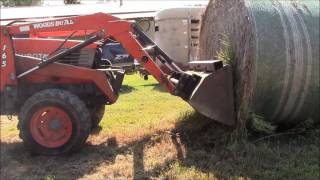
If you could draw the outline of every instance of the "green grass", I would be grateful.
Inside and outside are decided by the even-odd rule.
[[[1,179],[63,179],[67,178],[72,179],[146,179],[150,178],[171,179],[289,179],[319,179],[320,175],[319,161],[319,127],[312,127],[305,130],[288,134],[279,134],[263,139],[264,134],[253,132],[248,132],[247,139],[239,139],[236,133],[230,129],[214,122],[193,111],[191,107],[179,98],[170,95],[161,88],[154,79],[145,81],[137,75],[126,76],[120,99],[116,104],[108,106],[100,130],[88,139],[88,145],[78,153],[72,155],[59,157],[30,156],[23,147],[16,128],[17,120],[10,121],[3,117],[1,119]]]
[[[102,126],[102,132],[117,133],[121,133],[126,132],[126,135],[130,134],[134,136],[138,134],[144,135],[153,131],[168,127],[176,122],[179,115],[184,112],[193,110],[188,104],[178,97],[175,97],[166,92],[164,88],[158,84],[154,78],[150,78],[148,81],[144,81],[142,77],[134,76],[126,76],[124,83],[124,87],[117,103],[107,107],[104,117],[100,125]]]

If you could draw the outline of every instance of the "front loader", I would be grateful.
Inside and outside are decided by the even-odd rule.
[[[1,82],[0,86],[1,102],[1,115],[18,115],[19,119],[18,127],[25,146],[34,154],[53,155],[65,154],[79,150],[84,144],[92,128],[97,126],[103,114],[105,105],[116,103],[124,76],[124,70],[105,63],[101,57],[101,47],[107,42],[113,41],[121,44],[133,58],[137,60],[146,71],[150,74],[173,95],[180,97],[205,116],[227,125],[233,125],[235,120],[234,109],[231,67],[218,60],[190,62],[188,71],[182,71],[166,53],[161,50],[135,23],[125,21],[103,13],[34,22],[13,22],[5,26],[1,26]]]

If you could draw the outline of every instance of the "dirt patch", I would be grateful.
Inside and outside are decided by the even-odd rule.
[[[138,137],[133,141],[102,130],[99,138],[95,135],[89,139],[85,148],[75,154],[56,157],[32,156],[27,152],[17,134],[11,137],[1,137],[0,153],[1,164],[0,168],[1,174],[0,179],[63,179],[67,178],[72,179],[319,179],[319,159],[315,158],[319,153],[319,130],[313,130],[305,133],[266,137],[262,139],[256,136],[251,136],[252,140],[236,143],[231,139],[230,130],[196,113],[189,113],[179,117],[179,121],[173,125],[171,129],[154,132]],[[8,121],[9,124],[14,125],[14,121]]]

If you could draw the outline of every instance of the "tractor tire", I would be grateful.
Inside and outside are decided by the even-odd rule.
[[[90,108],[91,120],[92,120],[91,123],[91,128],[93,129],[97,128],[103,117],[105,112],[105,105],[101,105],[94,107]]]
[[[52,156],[57,155],[66,154],[78,151],[85,144],[91,129],[90,113],[83,101],[82,101],[75,95],[65,90],[53,89],[47,89],[39,92],[30,97],[24,104],[21,109],[19,115],[19,123],[20,135],[26,148],[34,155],[48,155]]]

